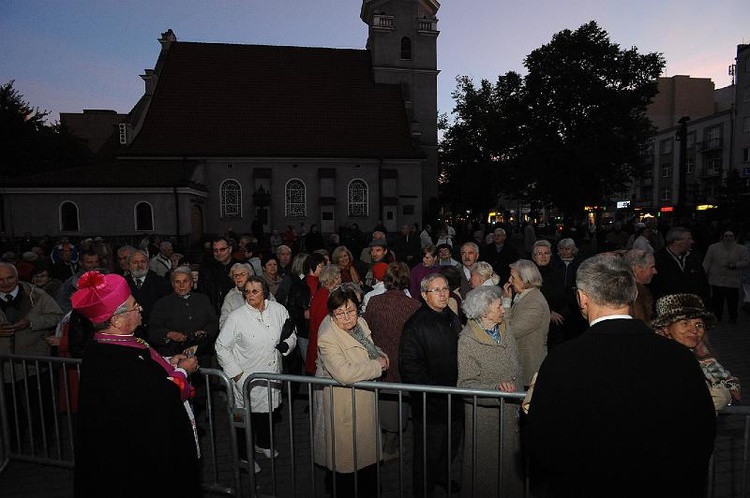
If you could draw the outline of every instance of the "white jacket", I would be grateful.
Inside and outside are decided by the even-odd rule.
[[[235,400],[238,408],[244,408],[243,385],[249,374],[261,372],[282,373],[282,355],[275,347],[279,342],[283,324],[289,316],[285,306],[265,299],[265,309],[261,312],[247,304],[240,307],[230,313],[221,329],[215,344],[218,362],[230,378],[242,373],[241,379],[234,383]],[[254,382],[250,394],[251,412],[269,413],[267,382],[259,380]],[[281,382],[273,382],[271,386],[272,410],[280,405]],[[284,355],[291,353],[296,345],[297,339],[295,332],[285,341],[290,347]]]

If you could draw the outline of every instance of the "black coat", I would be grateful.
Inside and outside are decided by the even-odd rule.
[[[702,497],[714,440],[716,420],[713,404],[701,368],[692,352],[680,344],[657,335],[640,320],[612,319],[598,322],[578,338],[560,345],[547,356],[540,368],[532,396],[525,437],[531,460],[547,474],[554,496],[577,497],[612,496],[663,496]]]
[[[110,344],[91,343],[87,349],[81,367],[80,392],[77,425],[75,480],[75,497],[127,497],[142,496],[201,497],[200,472],[193,431],[177,385],[168,379],[165,370],[151,358],[148,350]]]
[[[131,291],[137,303],[141,305],[143,309],[141,313],[142,323],[136,330],[135,335],[144,339],[148,340],[148,326],[152,309],[156,301],[172,292],[172,288],[168,280],[149,270],[145,277],[142,285],[140,289],[136,286],[133,276],[128,274],[125,278]]]
[[[201,263],[199,271],[199,278],[196,291],[209,297],[209,299],[214,307],[217,317],[221,312],[221,308],[225,296],[235,285],[229,274],[232,265],[242,262],[232,257],[226,265],[217,261],[213,258],[207,258]]]
[[[657,273],[653,278],[649,287],[655,301],[662,296],[679,293],[690,293],[698,295],[707,306],[710,302],[710,288],[706,274],[702,264],[702,255],[695,251],[691,251],[685,259],[684,271],[665,246],[654,254]]]
[[[456,314],[447,307],[441,312],[435,311],[425,303],[404,323],[399,350],[399,367],[402,383],[456,387],[458,378],[458,366],[457,362],[458,346],[458,336],[461,330],[461,323]],[[427,423],[447,423],[448,395],[429,394],[427,398]],[[413,418],[422,421],[423,404],[421,395],[416,395],[412,397]],[[452,411],[454,419],[464,416],[460,396],[452,396]]]

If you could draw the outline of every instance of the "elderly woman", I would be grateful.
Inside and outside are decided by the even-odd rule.
[[[350,250],[345,246],[340,245],[334,249],[331,258],[332,263],[338,265],[340,269],[342,283],[351,282],[361,285],[362,283],[359,273],[354,264],[354,259]]]
[[[707,311],[702,301],[696,294],[672,294],[660,298],[656,304],[656,316],[651,325],[659,334],[676,341],[693,351],[700,365],[705,377],[717,411],[726,406],[731,404],[732,400],[739,401],[741,396],[739,379],[735,377],[719,363],[709,348],[704,338],[706,330],[716,323],[716,318],[712,313]]]
[[[394,262],[387,265],[383,280],[385,289],[384,293],[371,298],[363,316],[371,328],[373,340],[377,342],[392,361],[391,365],[382,381],[401,383],[398,365],[398,355],[402,331],[405,323],[420,307],[419,302],[404,293],[409,283],[409,266],[403,262]],[[398,456],[398,436],[405,428],[408,417],[408,403],[400,403],[396,392],[382,393],[379,401],[381,428],[383,432],[383,458],[387,460]],[[399,406],[402,406],[402,426],[399,425]]]
[[[519,386],[528,387],[547,353],[546,341],[549,329],[550,317],[549,305],[541,292],[542,277],[536,265],[530,260],[520,259],[510,265],[510,276],[508,282],[503,286],[504,292],[503,305],[510,330],[517,342],[521,372]]]
[[[440,268],[438,261],[437,246],[430,244],[421,249],[421,262],[415,265],[410,271],[410,280],[409,291],[411,296],[421,302],[421,282],[424,277],[432,273],[438,272]]]
[[[478,261],[472,268],[470,272],[470,277],[469,281],[472,289],[475,289],[481,286],[495,286],[500,283],[500,278],[494,271],[492,267],[489,263],[482,261]]]
[[[375,470],[377,459],[377,438],[376,397],[373,391],[360,389],[353,391],[349,388],[329,386],[315,392],[314,445],[314,458],[316,463],[327,468],[326,485],[331,486],[333,478],[337,478],[337,490],[341,496],[354,496],[354,472],[359,484],[359,496],[377,496]],[[318,339],[319,360],[316,377],[331,378],[344,385],[380,378],[389,366],[389,359],[372,341],[370,329],[364,319],[358,317],[359,302],[356,292],[351,287],[340,287],[330,293],[327,303],[330,319],[323,322]]]
[[[505,322],[502,304],[503,290],[496,286],[481,286],[468,293],[462,305],[468,320],[458,339],[458,387],[479,389],[495,389],[507,392],[515,392],[520,385],[517,381],[521,374],[516,343]],[[503,438],[502,468],[498,459],[499,455],[500,404],[497,398],[480,398],[474,406],[472,398],[465,398],[465,429],[463,463],[463,482],[462,489],[466,496],[498,496],[498,477],[494,469],[501,469],[503,481],[503,496],[523,496],[524,483],[520,468],[520,442],[517,403],[506,402],[503,407]],[[476,461],[473,460],[475,432],[476,436]],[[473,424],[476,409],[476,428]]]
[[[286,356],[294,349],[297,340],[293,324],[286,309],[281,304],[269,300],[269,290],[263,277],[253,275],[248,278],[243,289],[246,300],[246,304],[230,313],[221,330],[215,344],[217,359],[224,372],[234,381],[234,399],[238,408],[245,408],[243,389],[244,384],[249,375],[259,372],[282,373],[282,356]],[[255,451],[269,458],[278,454],[271,447],[269,413],[273,413],[281,403],[281,382],[267,382],[263,380],[252,381],[250,393],[250,402],[251,420],[256,438]],[[270,401],[268,391],[269,387],[271,391]],[[258,468],[256,461],[256,473]]]
[[[188,401],[194,393],[187,376],[199,369],[196,358],[176,355],[167,360],[133,333],[141,322],[141,308],[131,294],[128,284],[122,276],[91,271],[83,274],[78,281],[78,290],[71,296],[72,308],[91,322],[95,331],[93,340],[87,345],[81,368],[74,479],[75,495],[82,497],[102,496],[105,489],[118,496],[140,496],[146,490],[159,496],[201,497],[199,454],[193,414]]]
[[[320,271],[318,277],[320,286],[312,296],[311,300],[309,317],[308,346],[305,361],[305,367],[308,374],[314,375],[317,368],[316,363],[318,352],[318,346],[317,342],[319,329],[322,323],[328,314],[327,304],[330,293],[333,289],[341,284],[340,268],[336,265],[326,265]]]

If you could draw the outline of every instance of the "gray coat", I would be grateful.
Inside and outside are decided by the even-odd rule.
[[[514,381],[519,391],[520,369],[516,341],[508,331],[505,323],[501,324],[501,340],[498,345],[475,321],[470,320],[462,331],[458,341],[458,387],[493,390],[501,382]],[[499,457],[500,419],[499,398],[477,398],[476,417],[476,465],[472,464],[474,444],[474,413],[473,398],[466,398],[465,403],[465,426],[462,495],[469,497],[497,497],[499,475],[496,469],[501,469]],[[503,438],[502,487],[504,496],[523,496],[523,480],[520,465],[520,440],[517,402],[506,402],[503,413]],[[476,470],[476,476],[471,475]]]

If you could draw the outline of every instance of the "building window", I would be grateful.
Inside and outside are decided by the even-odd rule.
[[[660,146],[661,154],[664,155],[671,154],[673,150],[673,139],[667,139],[661,141]]]
[[[689,148],[693,148],[695,145],[696,134],[695,132],[691,132],[687,134],[687,140],[686,147]]]
[[[241,218],[242,214],[242,191],[241,186],[238,181],[232,179],[223,181],[220,187],[220,216],[223,218]]]
[[[669,187],[663,187],[661,190],[661,201],[666,202],[670,202],[671,200],[671,188]]]
[[[135,207],[135,231],[154,231],[153,214],[153,210],[151,205],[146,202],[139,202]]]
[[[292,179],[287,182],[285,189],[285,217],[306,217],[306,188],[304,183],[298,179]]]
[[[672,174],[672,165],[668,164],[664,164],[666,165],[662,165],[662,172],[661,176],[664,178],[669,178]]]
[[[720,154],[713,154],[706,158],[706,175],[712,176],[721,174],[722,162],[722,158]]]
[[[715,149],[721,147],[721,126],[715,126],[708,129],[707,134],[708,149]]]
[[[411,40],[407,37],[403,37],[401,40],[401,59],[406,60],[412,60],[412,51]]]
[[[59,209],[60,221],[60,230],[66,232],[72,232],[79,231],[79,212],[77,206],[72,202],[66,201],[61,204]]]
[[[685,160],[686,174],[692,174],[694,169],[694,158],[692,157],[686,157]]]
[[[745,162],[750,162],[750,148],[747,147],[742,149],[742,161]]]
[[[356,179],[351,181],[348,187],[348,217],[360,217],[369,215],[368,198],[368,188],[366,182],[360,179]]]
[[[743,123],[742,132],[745,133],[750,133],[750,116],[747,116],[743,118]]]

